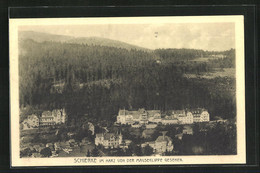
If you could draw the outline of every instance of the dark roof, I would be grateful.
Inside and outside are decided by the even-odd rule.
[[[208,111],[206,109],[202,108],[198,108],[189,110],[192,114],[200,114],[204,111]]]
[[[118,135],[117,135],[113,133],[105,133],[104,135],[104,139],[107,140],[108,140],[114,137],[114,138],[118,138]]]

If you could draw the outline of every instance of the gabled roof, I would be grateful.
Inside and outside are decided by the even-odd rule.
[[[106,140],[110,140],[112,138],[116,138],[117,139],[119,135],[112,133],[105,133],[104,136],[105,141]]]
[[[167,136],[162,137],[164,136],[159,136],[156,140],[156,142],[162,142],[164,141],[169,142],[173,140],[169,137]]]
[[[52,116],[52,112],[50,111],[45,111],[43,112],[42,113],[42,117],[51,117]]]
[[[198,108],[189,110],[192,114],[200,114],[204,111],[208,111],[206,109],[202,108]]]
[[[117,139],[119,136],[118,134],[110,133],[100,133],[96,134],[96,137],[100,137],[104,136],[104,140],[109,140],[114,137]]]
[[[56,109],[52,111],[52,115],[56,117],[58,113],[59,114],[60,113],[62,115],[61,111],[62,110]]]
[[[104,135],[104,139],[107,140],[108,140],[113,137],[117,137],[112,133],[107,133]]]

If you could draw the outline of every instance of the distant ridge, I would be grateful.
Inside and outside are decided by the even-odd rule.
[[[127,43],[120,41],[110,39],[106,38],[96,37],[77,37],[61,35],[52,34],[40,32],[30,31],[22,31],[20,32],[19,33],[19,40],[25,40],[29,39],[33,40],[37,42],[51,41],[56,42],[62,42],[80,44],[95,45],[112,47],[121,48],[123,48],[129,50],[133,49],[145,51],[149,52],[153,50],[137,46]]]
[[[70,36],[60,35],[45,33],[41,32],[29,31],[20,31],[18,34],[19,41],[20,40],[24,40],[29,39],[33,40],[37,42],[51,41],[58,42],[64,42],[74,38],[75,37]]]

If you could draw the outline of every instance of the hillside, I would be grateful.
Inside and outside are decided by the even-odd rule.
[[[129,50],[133,49],[145,51],[151,51],[151,50],[137,46],[133,45],[123,42],[110,39],[97,37],[79,37],[81,38],[76,38],[68,40],[67,42],[70,43],[84,44],[91,45],[107,46],[111,47],[122,48]]]
[[[75,37],[61,35],[51,34],[39,32],[29,31],[20,31],[18,35],[19,41],[26,40],[28,39],[33,40],[37,42],[51,41],[58,42],[64,42],[72,39]]]
[[[121,48],[129,50],[133,49],[145,51],[151,51],[151,50],[137,46],[133,45],[123,42],[106,38],[96,37],[76,37],[61,35],[50,34],[46,33],[30,31],[22,31],[20,32],[19,33],[19,40],[25,40],[29,39],[33,40],[37,42],[51,41],[56,42],[62,42],[80,44],[95,45],[102,46],[106,46],[110,47]]]
[[[210,72],[214,68],[225,68],[226,63],[233,55],[234,50],[228,51],[232,56],[214,61],[210,63],[189,61],[200,55],[204,51],[198,50],[191,50],[165,49],[151,52],[135,49],[130,50],[121,48],[101,45],[87,44],[81,44],[80,41],[74,38],[74,42],[69,43],[70,38],[59,36],[53,37],[49,36],[45,38],[54,40],[37,42],[31,39],[21,39],[19,43],[19,50],[24,50],[19,56],[19,91],[20,107],[31,106],[38,109],[49,110],[65,107],[69,116],[69,123],[76,121],[80,124],[84,118],[113,121],[113,116],[117,113],[119,108],[134,109],[138,108],[167,110],[189,108],[203,107],[208,109],[212,117],[217,116],[224,118],[234,118],[236,102],[235,97],[235,88],[230,88],[230,86],[235,86],[235,78],[228,78],[218,77],[210,78],[190,78],[184,77],[184,74],[201,74]],[[36,39],[43,40],[43,36]],[[67,40],[67,41],[58,41],[56,40]],[[234,64],[230,61],[230,65]]]

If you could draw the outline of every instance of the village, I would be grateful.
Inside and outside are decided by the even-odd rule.
[[[146,110],[143,108],[136,110],[132,110],[120,109],[112,127],[102,127],[94,122],[88,122],[86,126],[89,133],[85,133],[86,131],[80,134],[80,138],[78,137],[80,132],[71,131],[61,134],[61,127],[65,125],[67,119],[67,115],[65,109],[57,109],[50,111],[43,111],[40,116],[33,114],[28,116],[21,124],[23,134],[28,134],[21,137],[20,146],[21,150],[20,157],[90,157],[105,156],[119,156],[158,155],[162,156],[167,155],[174,155],[178,154],[178,148],[175,144],[182,140],[184,136],[192,136],[194,133],[194,127],[199,124],[200,126],[199,131],[207,131],[207,127],[211,127],[220,122],[225,123],[227,120],[218,120],[210,121],[210,116],[208,111],[204,108],[175,110],[171,110],[166,112],[162,112],[159,110]],[[35,131],[43,136],[51,133],[55,138],[51,141],[37,141],[37,139],[33,139],[34,142],[26,142],[26,138],[33,134],[35,135]],[[58,139],[56,136],[62,136]]]

